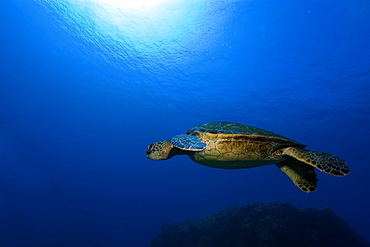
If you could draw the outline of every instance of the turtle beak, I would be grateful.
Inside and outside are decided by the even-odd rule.
[[[146,156],[148,159],[149,157],[149,156],[153,151],[152,152],[153,144],[151,144],[147,147]]]

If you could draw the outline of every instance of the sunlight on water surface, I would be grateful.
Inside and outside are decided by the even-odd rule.
[[[37,2],[52,10],[62,16],[66,21],[69,24],[67,28],[76,36],[82,37],[86,41],[96,42],[94,38],[98,37],[103,38],[107,42],[118,42],[125,45],[125,48],[129,48],[139,52],[150,53],[162,48],[171,49],[176,48],[177,45],[186,43],[187,37],[192,36],[194,39],[194,34],[198,32],[196,24],[196,20],[205,12],[207,4],[202,0],[178,0],[174,1],[164,0],[137,0],[133,1],[125,0],[86,0],[74,1],[70,0],[56,1],[39,1]]]

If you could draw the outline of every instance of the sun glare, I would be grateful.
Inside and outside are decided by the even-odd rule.
[[[56,20],[64,20],[64,22],[57,22],[61,27],[75,37],[78,37],[85,42],[93,43],[97,47],[99,47],[109,53],[114,53],[112,49],[135,51],[146,54],[154,53],[160,50],[175,51],[180,46],[185,47],[188,42],[193,42],[201,32],[199,22],[208,10],[208,1],[204,0],[77,0],[61,0],[57,1],[53,0],[34,0],[59,16]]]
[[[147,11],[161,4],[170,1],[168,0],[96,0],[95,2],[104,6],[105,5],[109,5],[116,8],[121,9],[129,9],[135,11]]]
[[[129,41],[133,48],[142,50],[143,48],[148,49],[152,49],[156,47],[169,45],[169,43],[179,43],[184,36],[194,34],[194,24],[204,8],[204,0],[81,0],[77,2],[69,0],[69,3],[81,8],[80,12],[87,16],[98,32],[103,34],[103,36],[107,35],[116,40],[124,40]]]

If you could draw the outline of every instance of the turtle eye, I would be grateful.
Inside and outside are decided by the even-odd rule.
[[[149,150],[151,150],[153,148],[153,144],[151,144],[146,148]]]

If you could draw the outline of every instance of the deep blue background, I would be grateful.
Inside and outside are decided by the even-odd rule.
[[[116,38],[91,24],[85,14],[47,1],[43,4],[27,1],[10,0],[0,2],[0,246],[148,246],[150,241],[160,230],[162,223],[182,221],[207,216],[233,205],[244,205],[248,202],[289,202],[298,207],[329,207],[352,225],[361,235],[370,240],[369,158],[370,118],[370,2],[361,0],[315,1],[204,1],[198,9],[189,7],[185,15],[181,28],[169,20],[170,31],[156,33],[154,19],[123,20],[131,31],[118,33]],[[187,157],[175,157],[167,161],[157,162],[145,158],[146,146],[152,142],[170,138],[194,126],[210,121],[231,121],[265,128],[306,144],[309,149],[330,152],[346,160],[353,172],[345,178],[337,178],[319,172],[318,192],[308,194],[301,192],[274,166],[242,170],[211,169],[194,163]]]

